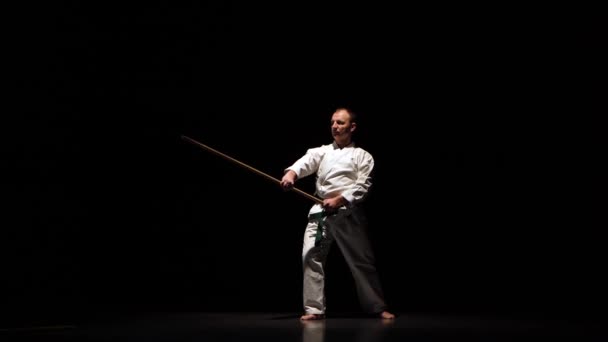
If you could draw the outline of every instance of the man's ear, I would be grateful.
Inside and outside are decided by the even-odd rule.
[[[350,132],[352,133],[356,128],[356,123],[351,123],[350,128]]]

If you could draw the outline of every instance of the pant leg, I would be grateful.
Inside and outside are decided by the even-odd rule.
[[[304,234],[302,255],[303,271],[303,304],[305,313],[310,314],[324,314],[326,309],[325,288],[325,278],[324,267],[332,240],[324,229],[323,237],[316,246],[315,243],[319,221],[317,220],[310,220],[307,226]]]
[[[344,257],[348,265],[353,276],[360,303],[364,311],[370,313],[377,313],[387,309],[380,281],[375,264],[375,257],[369,240],[367,234],[367,222],[363,212],[360,209],[354,208],[338,215],[332,216],[327,218],[326,223],[329,234],[334,238]]]

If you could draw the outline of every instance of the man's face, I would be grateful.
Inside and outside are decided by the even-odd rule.
[[[336,141],[345,141],[346,139],[350,139],[352,132],[355,128],[355,124],[350,122],[350,116],[346,110],[342,110],[335,112],[332,116],[331,123],[331,127],[332,135]]]

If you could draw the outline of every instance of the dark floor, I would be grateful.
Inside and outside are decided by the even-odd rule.
[[[379,341],[451,341],[455,340],[504,341],[608,341],[606,321],[589,319],[583,321],[554,319],[507,318],[429,314],[399,314],[393,322],[350,314],[329,315],[325,321],[301,322],[298,314],[282,313],[159,313],[152,314],[108,315],[85,319],[76,324],[28,325],[0,329],[0,341],[7,341],[244,341],[248,340],[273,341],[331,342],[336,341],[372,342]]]

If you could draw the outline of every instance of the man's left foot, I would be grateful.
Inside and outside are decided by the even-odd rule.
[[[385,319],[394,319],[395,317],[395,315],[387,311],[384,311],[379,314],[379,316],[380,318]]]

